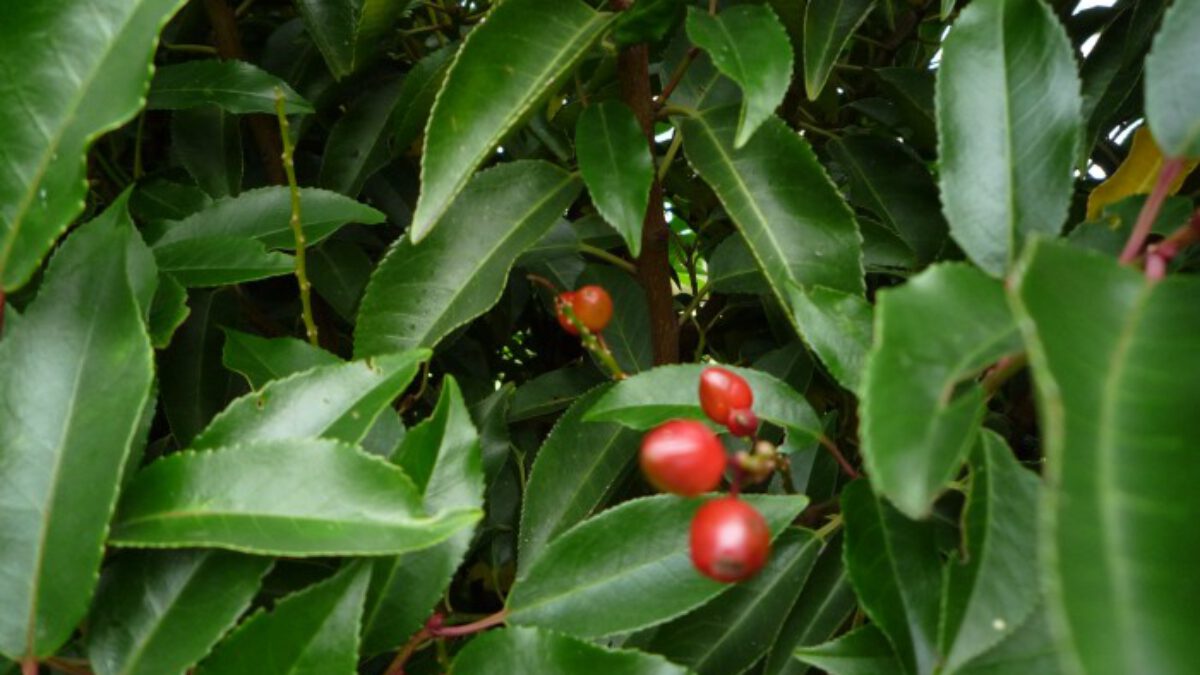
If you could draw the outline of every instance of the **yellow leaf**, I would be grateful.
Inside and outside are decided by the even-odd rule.
[[[1091,192],[1088,199],[1087,214],[1088,220],[1096,220],[1105,207],[1133,195],[1150,193],[1161,169],[1164,157],[1147,127],[1144,125],[1135,132],[1131,148],[1124,162],[1109,178]],[[1184,180],[1197,166],[1198,161],[1189,161],[1184,165],[1184,169],[1170,187],[1169,194],[1175,194],[1180,188]]]

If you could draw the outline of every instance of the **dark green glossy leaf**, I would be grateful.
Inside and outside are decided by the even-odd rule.
[[[418,243],[441,221],[476,169],[493,150],[498,142],[550,93],[550,87],[586,53],[611,21],[613,15],[595,11],[579,0],[510,0],[492,8],[485,21],[470,33],[451,66],[431,112],[422,157],[421,192],[409,235]]]
[[[825,644],[809,647],[800,647],[795,654],[796,658],[819,668],[831,675],[876,675],[901,672],[903,668],[886,636],[873,624],[868,624]]]
[[[1014,673],[1027,673],[1041,675],[1060,675],[1065,672],[1059,661],[1059,652],[1055,643],[1054,632],[1048,622],[1043,608],[1039,607],[1022,625],[1005,640],[959,669],[945,672],[957,675],[1010,675]]]
[[[164,349],[169,345],[175,333],[187,318],[190,311],[187,304],[187,288],[169,275],[162,275],[159,280],[159,284],[151,304],[148,320],[148,328],[153,346],[157,349]]]
[[[295,0],[308,31],[334,77],[340,79],[358,70],[376,57],[397,20],[414,4],[414,0]]]
[[[297,338],[286,337],[276,338],[264,338],[225,327],[225,339],[222,361],[227,368],[243,375],[254,389],[260,389],[271,381],[322,366],[330,366],[342,363],[337,356]]]
[[[373,275],[362,300],[355,337],[355,353],[361,356],[416,347],[433,347],[450,332],[486,311],[500,298],[511,266],[523,250],[541,238],[563,213],[579,192],[580,181],[549,163],[521,161],[502,165],[479,174],[446,213],[436,234],[415,245],[407,235],[392,247]]]
[[[843,562],[841,536],[827,543],[805,583],[804,588],[779,631],[779,636],[768,653],[763,670],[766,675],[802,675],[810,670],[807,665],[793,658],[796,647],[816,645],[831,639],[846,622],[858,605]]]
[[[477,636],[457,655],[450,671],[454,675],[492,675],[496,673],[602,673],[606,675],[687,675],[689,671],[660,657],[629,650],[613,650],[558,633],[531,628],[511,627]]]
[[[876,0],[815,0],[808,2],[804,22],[804,64],[805,88],[809,100],[817,100],[837,60],[850,38],[874,7]]]
[[[306,673],[355,673],[358,657],[358,632],[368,578],[369,565],[360,561],[348,564],[332,577],[282,599],[270,612],[259,611],[246,620],[215,649],[196,671],[197,675],[280,675]]]
[[[1171,0],[1142,0],[1122,6],[1125,10],[1112,23],[1105,27],[1081,67],[1083,103],[1082,114],[1087,123],[1083,147],[1091,148],[1099,133],[1119,117],[1129,101],[1136,100],[1142,89],[1145,56],[1157,28]]]
[[[570,366],[542,374],[516,388],[508,416],[508,423],[514,423],[548,415],[567,408],[574,401],[591,389],[606,381],[605,376],[589,364],[583,364],[576,366]]]
[[[416,375],[421,363],[430,357],[428,350],[414,350],[351,362],[319,367],[272,382],[232,403],[209,424],[190,446],[195,449],[214,448],[245,442],[293,438],[321,437],[356,443],[363,438],[381,413],[404,391]]]
[[[214,106],[205,105],[174,112],[171,116],[171,134],[172,152],[188,172],[210,197],[219,198],[238,194],[241,190],[244,167],[242,142],[239,117]]]
[[[706,366],[698,364],[661,366],[619,382],[597,401],[584,418],[590,421],[614,421],[639,430],[647,430],[670,419],[683,418],[703,420],[707,418],[699,404],[699,376]],[[728,369],[742,376],[749,384],[754,394],[754,409],[759,418],[776,423],[788,430],[790,442],[800,443],[817,438],[822,432],[816,414],[802,395],[774,377],[759,371],[723,365]]]
[[[94,139],[131,119],[140,107],[152,71],[151,60],[161,28],[182,4],[182,0],[133,0],[117,3],[16,3],[6,7],[0,27],[0,90],[4,91],[5,104],[0,107],[0,165],[6,167],[0,179],[0,286],[9,291],[24,284],[35,271],[60,234],[83,209],[86,189],[84,154]]]
[[[341,317],[349,322],[354,321],[359,303],[374,267],[374,261],[356,244],[331,238],[318,247],[307,251],[307,272],[314,289]]]
[[[366,180],[388,163],[394,153],[389,143],[392,133],[390,124],[393,111],[401,101],[403,79],[394,79],[379,84],[351,103],[344,114],[330,130],[322,157],[319,181],[322,187],[351,196],[359,195]]]
[[[810,573],[823,544],[810,530],[787,529],[773,543],[769,563],[752,579],[736,585],[707,604],[657,629],[647,650],[662,654],[674,662],[688,666],[700,675],[724,675],[743,672],[755,663],[769,648]]]
[[[892,229],[867,218],[859,217],[859,224],[863,239],[864,270],[868,273],[903,274],[908,273],[918,268],[917,258],[911,247]]]
[[[210,236],[191,238],[155,246],[153,250],[159,269],[169,274],[186,287],[210,287],[227,285],[291,274],[294,268],[293,256],[275,251],[268,251],[261,241],[237,236]]]
[[[927,154],[933,154],[937,145],[937,136],[935,102],[935,73],[923,68],[890,67],[874,70],[883,94],[894,104],[907,139]]]
[[[818,285],[806,289],[794,284],[789,289],[790,306],[796,323],[803,328],[805,340],[836,380],[852,392],[858,391],[873,337],[873,306],[860,295]]]
[[[36,298],[0,342],[0,570],[0,646],[0,651],[14,659],[54,654],[86,613],[100,564],[106,527],[115,502],[122,471],[150,393],[153,376],[152,348],[126,270],[126,255],[133,233],[122,198],[108,211],[70,236],[51,262]]]
[[[273,186],[246,191],[236,197],[218,200],[208,207],[181,220],[167,224],[161,236],[151,244],[155,247],[210,237],[236,237],[257,239],[270,249],[293,249],[296,241],[289,223],[291,213],[290,194],[287,187]],[[315,245],[347,223],[377,224],[384,221],[384,213],[334,192],[313,188],[301,188],[301,222],[309,246]]]
[[[483,506],[484,481],[479,437],[454,378],[446,377],[437,407],[429,418],[408,432],[394,459],[413,478],[423,495],[423,506],[431,513]],[[397,557],[380,559],[373,564],[364,619],[364,651],[370,654],[398,648],[421,626],[445,591],[471,543],[474,532],[467,527],[436,546]]]
[[[644,290],[635,277],[616,267],[592,265],[586,268],[577,281],[578,285],[595,284],[606,288],[617,310],[602,334],[606,342],[623,371],[630,375],[653,368],[653,349],[649,310]]]
[[[931,525],[910,521],[871,492],[870,484],[861,479],[847,486],[840,497],[845,521],[845,559],[851,582],[866,613],[887,636],[905,672],[915,675],[932,672],[938,657],[936,644],[938,630],[940,593],[942,585],[941,563]]]
[[[934,266],[902,286],[879,292],[877,340],[870,353],[862,388],[862,450],[875,489],[909,517],[922,518],[928,514],[934,499],[957,473],[973,444],[985,411],[985,391],[972,381],[980,371],[1004,355],[1021,351],[1021,340],[1000,282],[967,265],[951,263]]]
[[[212,547],[270,555],[305,556],[396,554],[432,546],[478,520],[481,511],[469,507],[428,516],[423,512],[418,491],[402,470],[339,441],[293,439],[248,443],[210,451],[176,453],[143,468],[125,490],[108,540],[114,545],[142,548]]]
[[[1200,4],[1183,0],[1175,0],[1167,11],[1149,54],[1145,60],[1145,103],[1147,119],[1158,145],[1166,156],[1200,157],[1200,82],[1189,76],[1189,65],[1200,59],[1200,47],[1195,38],[1200,29]]]
[[[688,36],[695,45],[705,50],[718,70],[742,87],[743,99],[736,121],[736,134],[730,134],[733,141],[731,147],[741,149],[764,122],[771,119],[776,108],[782,103],[792,78],[793,54],[786,30],[770,7],[763,5],[737,5],[724,10],[714,17],[698,7],[689,7],[686,25]]]
[[[282,80],[252,64],[241,60],[196,60],[160,67],[155,74],[147,98],[146,107],[152,110],[177,110],[209,105],[215,105],[231,113],[275,113],[277,95],[283,95],[285,112],[292,114],[313,112],[313,106]]]
[[[529,476],[521,518],[518,559],[522,572],[526,571],[549,543],[559,535],[591,515],[607,501],[636,456],[641,434],[613,422],[584,422],[584,416],[598,399],[611,389],[610,384],[596,388],[577,400],[559,419],[539,451]]]
[[[814,368],[814,362],[802,343],[794,341],[789,344],[767,352],[758,357],[752,364],[752,368],[772,376],[782,381],[798,392],[805,392],[811,380]]]
[[[174,182],[158,178],[151,178],[139,182],[132,193],[129,204],[130,211],[139,222],[148,221],[179,220],[206,207],[212,203],[211,198],[200,188],[194,185]]]
[[[978,0],[965,7],[945,41],[937,82],[937,105],[940,159],[940,189],[952,236],[973,261],[993,276],[1002,276],[1014,262],[1026,240],[1035,233],[1058,235],[1067,216],[1080,133],[1080,88],[1071,44],[1051,10],[1040,0]]]
[[[686,0],[640,0],[627,9],[621,12],[613,26],[613,38],[621,47],[645,42],[654,43],[662,41],[683,19]]]
[[[734,233],[721,242],[713,252],[708,262],[709,282],[714,292],[725,293],[763,294],[771,293],[769,285],[743,236],[739,233]]]
[[[575,140],[580,171],[598,211],[622,236],[634,258],[640,254],[642,227],[649,202],[650,190],[654,177],[654,169],[646,138],[633,112],[623,103],[611,101],[594,104],[585,109],[577,124]]]
[[[1200,367],[1194,337],[1200,329],[1200,285],[1195,278],[1170,278],[1154,284],[1110,258],[1044,241],[1032,247],[1020,267],[1013,295],[1039,392],[1042,428],[1045,432],[1047,491],[1043,502],[1042,553],[1051,622],[1061,639],[1064,669],[1103,673],[1131,672],[1186,673],[1200,669],[1191,608],[1200,603],[1200,578],[1191,572],[1199,542],[1192,524],[1200,517],[1200,497],[1190,480],[1200,469],[1194,402],[1200,397],[1200,379],[1186,375]]]
[[[644,628],[669,620],[707,602],[730,587],[704,577],[694,570],[688,552],[689,523],[704,499],[683,499],[670,494],[628,501],[578,525],[552,542],[513,586],[507,602],[510,623],[545,627],[584,637],[597,637]],[[762,513],[777,536],[806,506],[808,499],[802,496],[745,495],[745,499]]]
[[[1147,199],[1147,195],[1133,195],[1113,204],[1106,205],[1097,220],[1082,222],[1065,237],[1073,245],[1118,257],[1129,237]],[[1151,228],[1151,233],[1165,237],[1187,222],[1193,211],[1192,199],[1173,195],[1165,200]]]
[[[260,579],[272,564],[271,559],[218,551],[126,552],[105,571],[98,591],[87,637],[87,652],[90,665],[98,675],[154,675],[167,672],[183,672],[202,658],[248,607],[259,588]]]

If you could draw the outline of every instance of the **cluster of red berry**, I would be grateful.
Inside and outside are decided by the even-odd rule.
[[[732,495],[706,502],[693,517],[690,533],[690,550],[693,563],[702,574],[721,582],[741,581],[754,575],[765,563],[769,555],[770,533],[766,521],[754,507]],[[694,496],[714,490],[719,484],[729,463],[725,448],[715,433],[704,423],[693,420],[671,420],[646,433],[641,446],[640,464],[648,480],[662,491],[685,496]],[[712,367],[702,371],[699,389],[701,407],[710,419],[725,426],[733,435],[751,437],[757,433],[758,420],[752,409],[753,393],[747,382],[740,376],[724,368]]]
[[[564,330],[571,335],[577,336],[581,333],[575,323],[568,314],[568,308],[578,322],[593,333],[599,333],[607,326],[613,314],[613,304],[610,296],[605,289],[597,285],[586,285],[574,291],[564,291],[558,295],[555,302],[556,316],[559,323]]]

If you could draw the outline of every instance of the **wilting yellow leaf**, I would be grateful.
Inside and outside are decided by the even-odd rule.
[[[1164,157],[1147,127],[1143,125],[1135,133],[1130,151],[1125,160],[1115,172],[1089,195],[1087,209],[1087,218],[1094,221],[1102,212],[1104,207],[1136,194],[1150,194],[1164,161]],[[1184,169],[1176,180],[1171,184],[1169,194],[1175,194],[1180,188],[1184,180],[1197,167],[1198,161],[1189,161],[1184,165]]]

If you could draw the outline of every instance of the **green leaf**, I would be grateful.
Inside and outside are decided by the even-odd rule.
[[[225,339],[222,361],[227,368],[243,375],[254,389],[260,389],[271,381],[322,366],[332,366],[343,363],[337,356],[297,338],[286,337],[276,338],[264,338],[224,327]]]
[[[821,93],[833,69],[837,59],[854,33],[875,6],[875,0],[811,0],[807,5],[804,23],[804,62],[805,90],[810,101],[815,101]]]
[[[260,389],[236,400],[212,420],[206,429],[195,438],[190,447],[194,449],[214,448],[250,441],[261,441],[292,438],[321,437],[356,443],[362,440],[374,422],[407,387],[416,375],[421,363],[430,357],[428,350],[414,350],[346,363],[323,366],[268,383]]]
[[[177,111],[172,114],[170,124],[172,153],[209,196],[219,198],[237,195],[241,190],[244,166],[240,119],[236,116],[212,105],[203,105],[191,109]]]
[[[817,667],[832,675],[875,675],[900,672],[903,668],[886,636],[873,624],[868,624],[827,643],[811,647],[800,647],[795,654],[797,659]]]
[[[622,11],[614,24],[612,34],[615,42],[622,47],[643,43],[660,43],[678,24],[684,15],[685,0],[639,0],[630,7]]]
[[[1038,602],[1036,533],[1039,481],[1037,476],[1020,465],[1000,435],[984,430],[972,458],[969,496],[963,519],[965,550],[948,564],[939,643],[944,672],[951,672],[1005,640],[1027,621]]]
[[[582,396],[560,417],[538,452],[529,475],[521,517],[518,561],[522,572],[526,571],[547,545],[559,535],[590,516],[608,501],[637,455],[641,433],[611,422],[588,422],[583,419],[595,402],[612,389],[611,385],[602,385]]]
[[[215,649],[196,671],[197,675],[269,675],[293,673],[354,673],[357,665],[359,624],[368,580],[368,564],[361,561],[348,564],[332,577],[284,598],[269,612],[259,611],[246,620]]]
[[[769,647],[800,593],[824,543],[809,530],[788,529],[781,534],[773,545],[769,562],[756,576],[746,582],[737,584],[707,604],[657,629],[647,650],[664,655],[672,661],[689,667],[699,674],[723,675],[743,672],[755,663]]]
[[[226,111],[237,114],[250,113],[275,113],[277,94],[284,97],[284,110],[288,114],[314,113],[312,105],[297,93],[284,81],[252,64],[243,61],[210,59],[189,61],[160,67],[153,78],[145,106],[151,110],[181,110],[200,106],[215,105]]]
[[[421,191],[409,234],[413,242],[420,242],[445,215],[474,172],[504,136],[523,120],[540,101],[550,94],[551,87],[585,55],[613,18],[613,14],[597,12],[579,0],[509,0],[494,7],[480,24],[470,32],[446,76],[446,80],[434,104],[426,131],[421,174]]]
[[[993,276],[1002,276],[1014,262],[1028,237],[1036,233],[1056,235],[1061,231],[1072,196],[1076,156],[1080,137],[1080,86],[1072,48],[1064,30],[1043,0],[979,0],[966,6],[943,44],[943,56],[937,79],[937,107],[940,159],[940,190],[951,234],[971,260]]]
[[[873,306],[860,295],[816,285],[806,289],[794,284],[789,288],[790,307],[796,323],[803,328],[805,340],[836,380],[853,393],[859,391],[860,383],[873,337]]]
[[[355,318],[359,302],[368,282],[375,263],[357,244],[330,238],[317,248],[307,250],[307,275],[315,291],[344,319],[352,323]]]
[[[649,203],[650,191],[654,176],[654,168],[646,138],[637,119],[627,106],[617,101],[606,101],[586,107],[578,120],[575,137],[579,168],[598,211],[622,236],[632,255],[636,258],[640,253],[642,228]]]
[[[159,277],[159,284],[151,304],[148,320],[148,328],[153,346],[157,349],[165,349],[170,343],[175,333],[187,318],[190,312],[187,303],[187,289],[175,279],[167,274]]]
[[[413,477],[423,496],[423,506],[431,513],[466,508],[482,509],[484,486],[480,441],[455,379],[446,377],[436,409],[427,420],[409,430],[394,460]],[[432,548],[374,562],[365,613],[363,634],[364,652],[370,654],[398,648],[421,626],[445,591],[472,542],[473,530],[467,527]]]
[[[541,374],[516,388],[514,393],[507,420],[510,424],[552,414],[568,407],[577,399],[596,386],[606,381],[605,376],[588,363],[574,366],[569,366]]]
[[[161,28],[181,5],[183,0],[132,0],[115,4],[73,3],[19,3],[5,9],[4,21],[0,25],[0,44],[6,45],[0,58],[0,90],[5,91],[5,105],[0,108],[0,164],[6,168],[0,180],[0,286],[8,291],[20,287],[30,278],[61,233],[83,209],[86,190],[84,154],[95,138],[122,125],[138,111],[152,71],[151,60]]]
[[[1156,284],[1109,258],[1044,241],[1032,246],[1021,264],[1012,296],[1029,352],[1040,401],[1041,426],[1045,434],[1047,490],[1042,505],[1042,564],[1052,625],[1061,639],[1065,670],[1104,673],[1140,671],[1166,674],[1191,672],[1200,668],[1191,609],[1200,602],[1200,578],[1191,572],[1198,544],[1191,524],[1200,518],[1200,497],[1189,479],[1200,471],[1194,402],[1200,397],[1200,380],[1190,376],[1200,365],[1194,337],[1200,329],[1200,284],[1194,277],[1169,278]]]
[[[160,548],[209,547],[281,556],[389,555],[430,547],[479,519],[479,509],[467,508],[427,516],[423,512],[417,490],[402,470],[337,440],[291,439],[248,443],[209,451],[176,453],[159,460],[139,472],[125,490],[108,542],[119,546]]]
[[[577,281],[578,285],[595,284],[607,289],[615,308],[620,308],[614,315],[603,332],[606,343],[623,371],[628,374],[633,374],[653,368],[653,352],[651,319],[644,289],[635,277],[615,267],[592,265],[587,267]],[[602,367],[596,359],[598,369]]]
[[[191,238],[155,246],[153,252],[160,271],[169,274],[186,287],[214,287],[251,281],[291,274],[294,268],[293,257],[283,253],[267,250],[262,241],[238,236],[211,236]]]
[[[1147,199],[1147,195],[1132,195],[1115,203],[1106,205],[1097,219],[1081,223],[1067,235],[1066,240],[1076,246],[1118,257],[1126,244]],[[1151,228],[1151,233],[1165,237],[1188,222],[1193,212],[1192,200],[1185,197],[1172,196],[1165,200]]]
[[[894,104],[901,121],[906,138],[923,151],[932,154],[937,150],[937,129],[935,105],[935,73],[924,68],[890,67],[877,69],[874,72],[879,81],[881,92]]]
[[[1039,607],[1020,627],[1002,642],[973,660],[960,669],[953,671],[954,675],[1010,675],[1014,673],[1036,673],[1040,675],[1059,675],[1065,672],[1060,665],[1059,654],[1051,627],[1047,622],[1045,612]]]
[[[394,110],[390,122],[392,130],[392,145],[396,151],[401,151],[411,146],[423,132],[436,97],[444,82],[447,70],[458,49],[458,43],[452,43],[427,54],[410,69],[405,77],[399,97],[400,103]]]
[[[1145,60],[1145,104],[1147,120],[1159,146],[1168,157],[1200,157],[1200,83],[1188,76],[1189,64],[1194,64],[1200,56],[1200,49],[1194,37],[1200,29],[1200,7],[1194,2],[1175,0],[1165,14],[1161,27]]]
[[[923,265],[932,261],[942,249],[947,235],[947,226],[940,210],[937,189],[926,167],[902,144],[894,140],[871,136],[849,136],[829,142],[826,147],[850,178],[850,201],[876,214],[915,252],[919,263]]]
[[[404,80],[394,79],[377,85],[349,104],[345,114],[330,128],[321,162],[319,182],[322,187],[351,196],[358,195],[368,178],[387,164],[395,151],[404,149],[390,147],[392,112],[402,100]]]
[[[973,381],[979,372],[1002,356],[1021,351],[1020,336],[1000,282],[965,264],[938,264],[899,287],[879,292],[877,339],[869,355],[862,388],[862,452],[875,489],[912,519],[928,516],[933,500],[957,473],[973,444],[985,411],[986,392]]]
[[[210,205],[213,201],[202,189],[194,185],[174,182],[159,178],[150,178],[139,182],[134,189],[128,206],[138,222],[181,219]]]
[[[454,675],[492,675],[496,673],[602,673],[606,675],[686,675],[691,672],[660,657],[631,650],[619,650],[609,649],[565,635],[533,628],[511,627],[489,632],[472,639],[456,657],[450,672]]]
[[[858,480],[847,486],[840,497],[845,520],[845,559],[851,582],[857,593],[861,607],[888,637],[905,672],[911,675],[932,673],[938,657],[936,644],[939,618],[939,600],[942,583],[941,563],[931,525],[909,520],[873,494],[868,481]]]
[[[308,31],[335,78],[341,79],[358,70],[378,56],[395,23],[415,2],[411,0],[294,0]]]
[[[579,180],[549,163],[524,161],[505,164],[479,174],[446,213],[438,233],[415,245],[408,235],[397,242],[379,264],[362,299],[355,337],[355,353],[361,356],[414,347],[433,347],[452,331],[483,313],[500,299],[510,269],[519,254],[543,236],[577,196],[580,186]],[[509,0],[500,9],[522,4],[523,0]]]
[[[99,675],[151,675],[167,672],[183,672],[202,658],[248,607],[259,588],[260,580],[271,565],[271,559],[217,551],[127,551],[105,570],[90,619],[87,637],[87,654],[92,669]]]
[[[667,621],[707,602],[730,587],[704,577],[694,570],[688,552],[689,523],[704,499],[683,499],[670,494],[628,501],[578,525],[552,542],[512,588],[507,602],[510,623],[546,627],[583,637],[597,637],[636,630]],[[776,536],[802,511],[808,500],[803,496],[745,495],[745,499],[762,513]]]
[[[696,7],[689,7],[686,23],[687,34],[694,44],[707,52],[717,69],[740,86],[744,95],[736,122],[736,135],[732,134],[733,148],[742,149],[763,123],[773,118],[774,111],[783,102],[792,78],[793,52],[786,30],[770,7],[763,5],[738,5],[724,10],[715,17]]]
[[[291,207],[289,189],[285,186],[271,186],[243,192],[239,196],[215,201],[212,205],[181,220],[169,223],[160,237],[151,243],[155,248],[168,244],[212,237],[236,237],[257,239],[270,249],[293,249],[295,241],[290,224]],[[301,223],[309,246],[315,245],[347,223],[377,224],[384,221],[384,213],[340,194],[315,188],[301,188]]]
[[[658,367],[619,382],[595,403],[584,419],[590,421],[612,421],[639,430],[648,430],[667,420],[681,418],[703,420],[708,419],[700,406],[699,393],[700,374],[707,367],[699,364]],[[805,398],[780,380],[760,371],[723,365],[744,378],[754,393],[754,409],[759,418],[781,425],[788,431],[790,443],[801,443],[818,438],[822,433],[820,421]]]
[[[713,292],[732,294],[769,294],[771,290],[749,247],[741,233],[734,233],[722,241],[713,252],[708,262],[709,282]]]
[[[70,236],[51,261],[37,296],[0,343],[0,570],[0,651],[14,659],[52,655],[66,640],[86,613],[100,565],[106,528],[115,502],[123,468],[149,396],[153,377],[152,348],[126,270],[126,254],[133,234],[122,198],[108,211]]]

